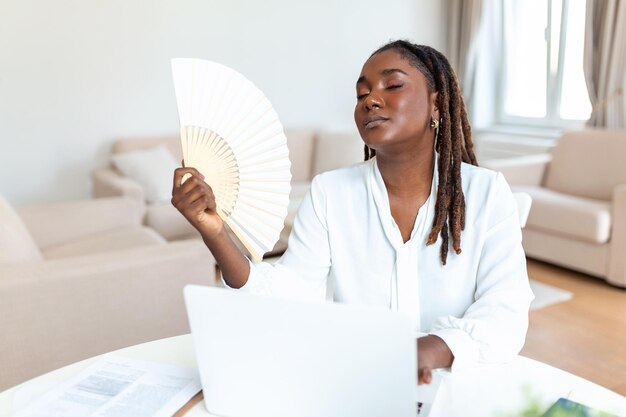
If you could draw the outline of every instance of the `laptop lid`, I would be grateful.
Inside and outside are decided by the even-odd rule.
[[[215,288],[189,285],[183,290],[207,409],[212,414],[231,417],[311,417],[380,416],[413,417],[416,413],[415,391],[416,383],[416,344],[410,319],[399,313],[385,310],[325,303],[307,303]]]

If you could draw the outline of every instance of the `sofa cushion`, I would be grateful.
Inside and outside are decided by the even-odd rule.
[[[72,242],[51,247],[44,250],[43,255],[45,259],[55,259],[94,254],[111,251],[123,250],[147,246],[161,245],[166,243],[165,239],[153,230],[146,227],[139,226],[134,228],[122,228],[85,237]]]
[[[182,148],[180,139],[178,135],[169,135],[171,136],[151,137],[143,137],[123,138],[115,141],[112,146],[112,154],[119,154],[137,150],[153,148],[162,145],[164,145],[173,156],[176,161],[182,161]]]
[[[44,252],[47,248],[79,240],[87,236],[125,227],[139,227],[142,223],[145,209],[139,201],[129,198],[111,197],[76,201],[57,202],[17,208],[18,214],[29,230],[38,247]]]
[[[526,227],[555,233],[556,234],[599,244],[605,243],[609,240],[611,231],[611,204],[601,200],[596,200],[563,194],[540,187],[520,186],[514,187],[514,191],[524,191],[532,196],[532,205]]]
[[[43,259],[41,253],[35,243],[26,227],[15,211],[1,195],[0,198],[0,264],[5,264],[19,262],[40,261]]]
[[[112,160],[113,164],[123,175],[136,181],[144,187],[146,199],[148,203],[157,203],[168,202],[171,198],[171,194],[173,173],[180,165],[164,145],[160,145],[153,148],[136,150],[113,155]]]
[[[546,173],[545,184],[546,188],[562,193],[608,201],[612,199],[612,192],[617,185],[626,183],[626,164],[624,164],[624,155],[626,155],[626,130],[584,130],[564,133],[552,152],[552,160]]]
[[[177,209],[170,203],[154,204],[147,207],[145,223],[161,235],[168,240],[176,240],[199,237],[198,233]]]

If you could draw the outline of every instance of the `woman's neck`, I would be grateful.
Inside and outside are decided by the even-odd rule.
[[[412,198],[427,197],[430,193],[433,177],[433,172],[435,153],[433,147],[428,147],[414,152],[408,152],[397,154],[377,153],[376,158],[377,165],[385,184],[388,194],[398,198]]]

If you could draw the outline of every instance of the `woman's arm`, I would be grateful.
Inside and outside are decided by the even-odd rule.
[[[480,257],[476,274],[476,288],[473,302],[461,317],[447,316],[440,317],[435,320],[430,333],[444,340],[454,355],[452,369],[461,368],[478,363],[500,363],[509,361],[520,351],[524,343],[528,325],[528,311],[533,295],[529,285],[525,256],[522,246],[522,239],[515,199],[501,174],[497,174],[497,178],[493,184],[487,205],[483,209],[486,220],[482,232],[482,245],[475,253]]]
[[[213,255],[220,268],[224,280],[230,287],[239,288],[246,284],[250,271],[249,261],[238,249],[226,231],[222,219],[217,215],[215,197],[211,188],[204,180],[204,176],[194,168],[177,168],[174,173],[172,196],[171,202],[178,209],[194,228],[200,232],[204,242]],[[192,175],[183,182],[183,178],[186,174]]]
[[[304,198],[298,210],[289,238],[287,250],[281,258],[272,265],[264,262],[251,265],[250,275],[245,289],[252,292],[269,294],[291,298],[320,301],[325,299],[327,282],[331,263],[330,246],[326,214],[326,194],[324,186],[324,174],[314,178],[309,191]]]
[[[298,211],[289,239],[288,250],[274,266],[266,263],[253,264],[241,253],[226,231],[222,219],[217,215],[215,198],[211,189],[204,181],[203,175],[193,168],[178,168],[174,174],[174,184],[172,194],[172,203],[200,233],[206,245],[212,253],[221,269],[224,281],[231,288],[244,288],[248,291],[292,298],[323,300],[326,292],[326,282],[330,265],[330,253],[325,215],[325,194],[318,177],[314,179],[310,191],[304,199]],[[185,182],[181,181],[186,174],[192,175]]]

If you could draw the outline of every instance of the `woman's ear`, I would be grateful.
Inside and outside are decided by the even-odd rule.
[[[431,115],[434,118],[438,120],[440,118],[438,100],[438,92],[436,91],[430,94],[430,95]]]

